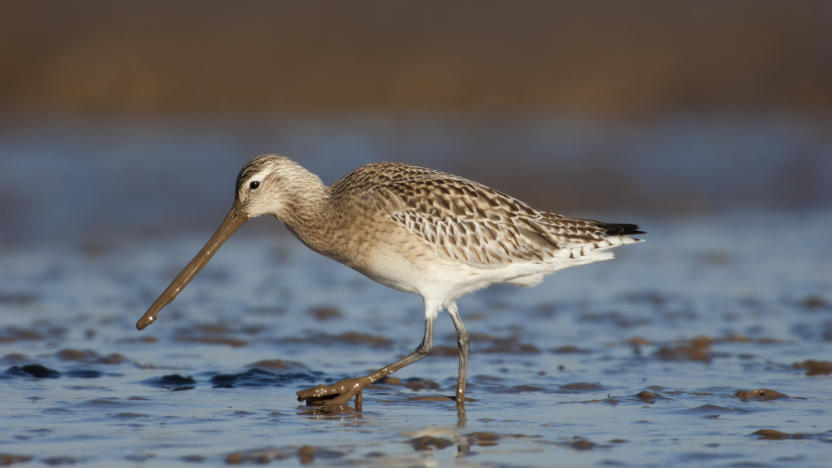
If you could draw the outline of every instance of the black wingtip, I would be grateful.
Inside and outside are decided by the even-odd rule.
[[[646,232],[639,229],[639,225],[633,224],[603,223],[605,224],[603,226],[608,236],[617,235],[629,235],[646,234]]]

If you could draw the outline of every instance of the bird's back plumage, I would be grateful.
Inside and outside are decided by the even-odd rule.
[[[593,257],[592,252],[639,241],[630,235],[642,233],[636,225],[603,223],[598,221],[572,218],[536,209],[515,198],[468,179],[439,171],[401,163],[381,162],[362,166],[335,183],[330,189],[336,194],[347,192],[353,197],[357,196],[375,209],[377,215],[391,219],[404,229],[420,237],[435,249],[438,255],[448,260],[479,268],[496,268],[515,263],[549,263],[556,261],[587,263]]]

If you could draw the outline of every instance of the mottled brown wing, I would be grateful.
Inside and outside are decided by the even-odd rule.
[[[374,172],[375,180],[370,184],[374,197],[383,202],[384,213],[434,246],[440,254],[457,261],[476,266],[499,266],[519,261],[542,262],[557,255],[559,251],[581,244],[590,244],[607,236],[603,224],[595,221],[573,219],[535,209],[516,199],[478,183],[454,175],[419,167],[394,163],[378,163],[364,167],[370,169],[365,177]]]

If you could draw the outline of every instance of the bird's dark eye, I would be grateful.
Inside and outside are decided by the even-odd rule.
[[[249,185],[250,189],[252,190],[256,189],[260,186],[260,182],[258,181],[251,181]]]

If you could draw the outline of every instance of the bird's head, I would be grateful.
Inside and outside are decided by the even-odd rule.
[[[204,246],[156,300],[137,323],[137,328],[142,329],[155,321],[158,313],[164,306],[170,303],[211,258],[225,241],[247,220],[267,214],[272,214],[283,220],[291,219],[298,209],[311,201],[320,200],[323,192],[323,185],[317,177],[292,160],[284,156],[271,154],[258,156],[247,162],[238,175],[236,183],[236,196],[231,209],[215,232]]]
[[[293,210],[319,193],[322,184],[319,178],[288,157],[274,154],[259,155],[247,162],[239,172],[236,183],[236,196],[235,205],[239,204],[240,213],[248,219],[271,214],[282,220],[290,218]]]

